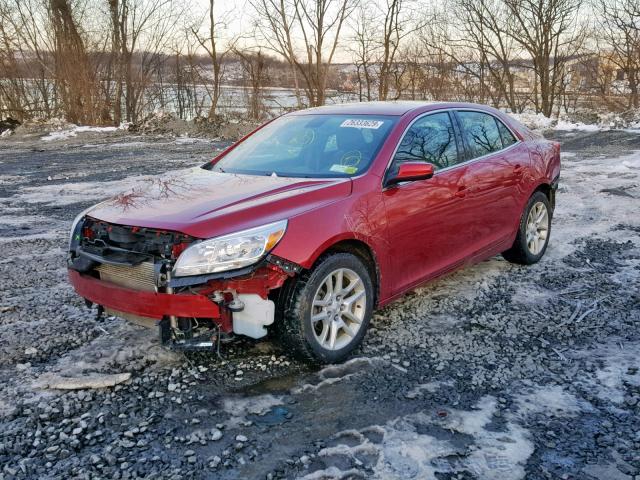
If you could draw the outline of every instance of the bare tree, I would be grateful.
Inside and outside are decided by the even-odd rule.
[[[522,100],[516,93],[516,74],[514,70],[522,64],[520,48],[509,32],[513,31],[514,18],[511,11],[502,0],[456,0],[455,17],[459,23],[459,35],[454,41],[460,51],[475,52],[476,63],[474,68],[469,69],[468,73],[476,77],[481,88],[487,95],[495,106],[499,106],[504,102],[508,108],[515,112],[521,111],[524,107],[526,100]]]
[[[5,113],[16,119],[23,120],[29,116],[29,111],[31,97],[29,93],[29,85],[24,78],[27,74],[22,67],[18,57],[20,51],[21,39],[13,21],[14,17],[13,6],[3,1],[0,5],[0,120]]]
[[[124,71],[126,66],[122,36],[125,31],[126,17],[127,15],[126,2],[122,10],[120,0],[108,0],[108,4],[111,24],[111,52],[109,66],[110,73],[109,78],[115,80],[115,90],[112,95],[113,105],[112,104],[114,122],[119,125],[122,121],[122,108],[123,86]]]
[[[60,103],[53,88],[51,79],[55,76],[53,56],[51,52],[55,51],[55,40],[49,19],[47,0],[0,0],[0,31],[3,49],[0,75],[5,79],[12,79],[9,83],[4,82],[2,90],[6,104],[11,106],[11,113],[23,119],[38,115],[48,118],[63,112],[58,111]]]
[[[468,74],[468,52],[461,52],[452,39],[452,28],[450,16],[446,12],[432,11],[426,13],[426,19],[417,33],[415,41],[423,55],[423,74],[422,89],[426,98],[439,101],[446,100],[472,100],[470,96],[460,95],[459,76]]]
[[[341,31],[347,17],[356,5],[352,0],[294,0],[295,14],[299,30],[304,40],[304,61],[294,57],[294,61],[297,67],[305,81],[305,89],[310,105],[316,106],[325,104],[325,93],[328,74],[339,42]]]
[[[283,57],[289,66],[293,80],[297,105],[298,109],[303,107],[300,92],[297,68],[296,64],[294,60],[295,56],[292,33],[296,19],[295,16],[294,3],[290,0],[249,0],[256,14],[255,24],[263,39],[266,43],[267,48]]]
[[[578,53],[583,44],[587,30],[580,25],[579,17],[583,0],[504,0],[514,21],[509,31],[510,37],[525,50],[531,58],[535,80],[533,91],[536,110],[547,116],[552,116],[557,99],[562,93],[567,62]]]
[[[148,89],[154,82],[154,76],[160,72],[166,59],[165,52],[169,51],[176,22],[183,16],[183,7],[172,0],[108,0],[113,32],[112,37],[112,46],[116,60],[116,80],[117,84],[113,110],[117,121],[119,121],[121,104],[124,103],[126,120],[136,122],[152,101],[147,95]]]
[[[55,40],[54,58],[56,89],[60,97],[67,119],[72,122],[95,123],[100,120],[99,116],[102,109],[98,108],[96,96],[97,86],[94,70],[91,66],[83,38],[79,29],[69,0],[49,0],[49,14]]]
[[[382,26],[380,45],[380,55],[377,63],[379,67],[378,86],[378,98],[381,100],[386,100],[389,94],[390,84],[392,81],[397,84],[399,69],[403,70],[405,66],[399,66],[395,64],[396,56],[401,45],[402,40],[421,27],[411,16],[411,0],[386,0],[382,7]]]
[[[224,63],[226,56],[233,50],[236,39],[229,40],[225,45],[221,45],[222,40],[220,36],[222,31],[226,25],[227,17],[231,12],[225,12],[219,16],[216,8],[216,4],[215,0],[209,0],[206,18],[206,28],[207,32],[206,36],[199,33],[198,29],[192,27],[192,32],[197,39],[199,43],[209,56],[211,63],[212,70],[211,87],[209,90],[211,101],[208,117],[211,120],[215,118],[217,114],[217,109],[220,98],[224,72]]]
[[[175,100],[178,116],[183,119],[196,118],[202,118],[206,103],[209,95],[202,92],[201,83],[200,64],[207,60],[199,52],[199,43],[193,37],[190,28],[185,29],[184,36],[177,37],[174,41],[173,52],[174,61],[173,70],[175,89]]]
[[[425,53],[419,42],[413,42],[408,44],[400,51],[400,63],[406,66],[401,91],[408,91],[407,95],[411,100],[426,99],[425,82],[425,72],[424,65]]]
[[[256,10],[258,25],[266,40],[269,47],[282,56],[289,64],[293,65],[303,80],[303,87],[310,105],[316,106],[325,104],[326,87],[329,71],[340,40],[341,32],[347,18],[355,6],[355,0],[254,0],[252,4]],[[294,40],[294,36],[299,36],[300,49]]]
[[[259,49],[255,52],[247,50],[236,49],[235,53],[240,59],[245,79],[245,86],[248,87],[248,111],[250,118],[257,120],[261,119],[264,112],[264,108],[262,100],[263,89],[267,79],[267,64],[265,56]]]
[[[602,38],[602,45],[610,51],[610,55],[601,55],[601,60],[611,62],[623,75],[629,90],[627,108],[637,108],[639,104],[640,64],[640,3],[636,0],[599,0],[598,6],[600,11],[599,20],[599,25]]]
[[[353,33],[348,48],[352,55],[355,66],[358,85],[359,102],[365,100],[372,101],[372,89],[375,72],[375,57],[378,45],[376,41],[380,34],[375,18],[371,14],[367,5],[360,4],[357,9],[355,19],[351,26]]]

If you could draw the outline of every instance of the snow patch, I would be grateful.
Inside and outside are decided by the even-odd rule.
[[[13,175],[0,175],[0,185],[14,185],[18,183],[24,182],[24,178],[19,176]]]
[[[316,375],[317,383],[308,383],[296,388],[292,389],[292,394],[298,394],[310,391],[315,391],[329,385],[346,380],[369,368],[381,363],[389,363],[379,357],[357,357],[347,361],[342,364],[328,366],[319,371]]]
[[[588,124],[579,122],[575,122],[565,119],[556,119],[547,117],[540,113],[534,113],[530,111],[526,111],[521,113],[509,113],[509,115],[530,129],[536,131],[552,130],[563,131],[579,131],[592,132],[611,129],[610,123]]]
[[[10,243],[17,242],[24,242],[32,240],[60,240],[61,236],[60,232],[54,232],[50,233],[37,233],[28,235],[10,236],[6,236],[0,237],[0,244]]]
[[[211,143],[215,142],[215,140],[209,139],[204,138],[190,137],[186,135],[183,135],[175,139],[174,144],[181,145],[200,143]]]
[[[262,416],[268,413],[273,407],[284,404],[282,397],[269,394],[247,397],[231,397],[223,399],[223,410],[232,417],[226,422],[227,428],[233,428],[238,426],[247,421],[247,416],[252,415]]]
[[[154,363],[160,366],[172,365],[177,361],[178,355],[159,345],[155,336],[150,334],[149,329],[133,325],[123,320],[115,320],[115,325],[111,330],[84,345],[61,356],[42,377],[35,382],[34,387],[38,388],[47,383],[53,374],[68,377],[82,376],[88,372],[99,373],[110,373],[114,369],[119,372],[129,367],[131,362],[137,360],[142,360],[148,363]]]
[[[336,445],[324,448],[318,452],[318,458],[322,459],[325,468],[310,473],[300,478],[307,480],[330,478],[344,478],[347,473],[356,477],[363,476],[361,471],[355,472],[344,467],[345,461],[349,467],[362,466],[374,472],[368,478],[384,480],[437,478],[435,474],[451,474],[469,472],[478,478],[490,480],[520,479],[525,477],[524,465],[534,450],[527,431],[509,420],[503,432],[487,429],[497,410],[497,403],[494,397],[486,396],[481,399],[472,410],[456,410],[448,412],[443,416],[431,415],[421,412],[397,418],[382,426],[375,427],[382,437],[377,441],[369,439],[364,433],[348,431],[334,435]],[[350,442],[341,442],[342,436],[356,441],[355,445]]]
[[[52,131],[47,135],[41,138],[41,140],[46,142],[64,140],[72,137],[76,137],[79,133],[112,133],[121,130],[125,130],[129,127],[125,128],[124,124],[119,127],[111,126],[106,127],[86,126],[79,126],[71,124],[70,128],[68,128],[61,130]]]
[[[350,480],[354,479],[363,478],[362,473],[355,469],[351,469],[344,471],[334,466],[328,468],[323,470],[319,470],[308,474],[302,477],[299,477],[299,480],[344,480],[348,479]]]
[[[610,401],[620,404],[624,401],[625,393],[625,384],[630,385],[636,388],[640,387],[640,344],[616,344],[610,346],[605,350],[596,354],[601,357],[603,365],[596,373],[596,393],[598,397],[605,401]]]
[[[405,395],[406,398],[412,399],[423,396],[424,392],[427,392],[431,394],[435,393],[439,390],[444,386],[448,387],[453,386],[453,380],[443,381],[434,381],[423,384],[419,384],[407,392]]]
[[[5,225],[14,227],[18,227],[32,225],[40,225],[47,224],[51,223],[51,218],[37,215],[27,215],[21,216],[5,215],[0,217],[0,225]]]
[[[111,197],[119,193],[140,187],[148,186],[149,181],[155,180],[158,176],[144,175],[132,176],[122,180],[71,183],[47,185],[23,188],[20,193],[13,197],[20,201],[32,204],[65,205],[84,202],[96,201]],[[189,169],[179,169],[172,171],[167,171],[166,175],[176,174]]]
[[[536,130],[540,131],[544,130],[551,129],[553,125],[553,121],[551,118],[547,117],[540,113],[535,113],[528,111],[520,113],[509,113],[509,116],[515,119],[524,125],[532,130]]]
[[[632,196],[640,196],[640,188],[638,182],[640,175],[640,151],[614,158],[604,158],[594,157],[577,159],[567,155],[568,151],[563,159],[564,167],[561,176],[550,243],[545,258],[549,260],[558,260],[572,253],[578,246],[575,242],[576,238],[598,235],[604,237],[610,236],[617,242],[631,240],[635,236],[621,231],[611,232],[612,227],[622,222],[632,225],[640,225],[640,218],[637,214],[637,206],[628,196],[611,194],[610,192],[623,191]]]
[[[553,128],[556,130],[568,131],[579,130],[579,131],[592,132],[599,131],[607,128],[600,125],[592,124],[586,124],[578,122],[572,122],[564,120],[559,120]]]
[[[546,386],[529,390],[525,393],[520,394],[515,398],[518,409],[517,415],[526,416],[537,413],[545,413],[557,416],[574,416],[585,410],[590,410],[591,406],[584,402],[579,400],[573,395],[566,392],[561,386],[558,385],[554,386]]]

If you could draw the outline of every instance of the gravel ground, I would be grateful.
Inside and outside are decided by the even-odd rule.
[[[34,133],[0,140],[0,295],[0,479],[140,478],[471,479],[640,479],[640,134],[618,131],[589,133],[555,132],[563,147],[563,171],[550,247],[543,261],[533,267],[517,267],[497,257],[432,283],[377,313],[363,347],[345,364],[314,370],[293,360],[273,342],[238,341],[223,348],[223,359],[204,354],[181,355],[158,347],[154,333],[112,317],[98,322],[66,283],[65,250],[70,222],[79,211],[143,176],[200,164],[225,144],[211,140],[122,134],[86,134],[44,142]],[[131,373],[131,378],[115,387],[69,391],[50,389],[62,377]]]

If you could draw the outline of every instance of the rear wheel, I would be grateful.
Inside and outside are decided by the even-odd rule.
[[[323,257],[312,271],[304,273],[282,289],[280,296],[280,316],[276,324],[280,341],[286,349],[292,349],[295,355],[307,361],[322,363],[335,363],[344,360],[362,341],[371,318],[373,307],[373,287],[369,271],[359,258],[348,253],[337,253]]]
[[[552,210],[547,196],[542,192],[537,191],[533,194],[527,203],[520,221],[518,233],[512,247],[508,250],[502,253],[503,257],[510,262],[521,264],[528,265],[538,262],[544,254],[548,245],[551,226]]]

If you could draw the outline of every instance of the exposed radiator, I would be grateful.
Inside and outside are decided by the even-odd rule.
[[[102,264],[97,267],[101,280],[107,281],[131,289],[146,291],[156,291],[154,268],[153,262],[144,262],[133,267],[117,265]]]

